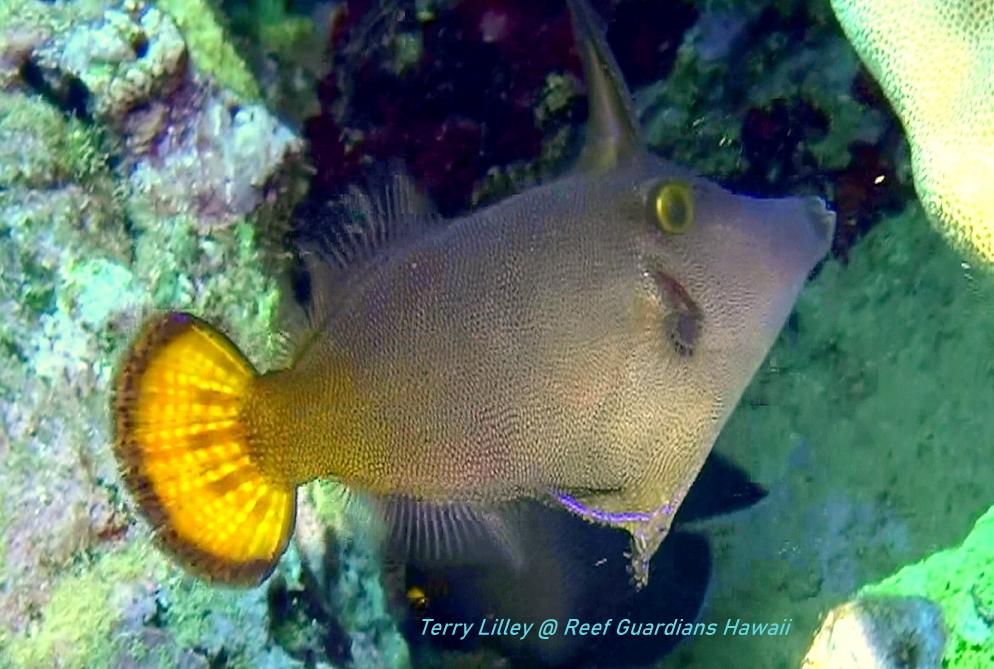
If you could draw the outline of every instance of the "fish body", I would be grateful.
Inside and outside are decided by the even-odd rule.
[[[517,499],[553,500],[591,521],[623,527],[633,536],[633,575],[644,584],[649,562],[728,416],[781,328],[809,272],[828,249],[835,218],[816,198],[761,200],[739,196],[652,155],[643,146],[628,94],[588,6],[570,2],[592,105],[587,142],[575,172],[460,219],[434,224],[405,179],[377,194],[353,196],[356,224],[331,253],[304,249],[313,284],[312,330],[290,368],[259,375],[231,342],[204,322],[185,314],[167,314],[149,324],[127,354],[118,377],[113,409],[124,476],[166,547],[195,572],[230,582],[255,583],[272,569],[292,531],[296,486],[317,477],[331,477],[396,505],[388,520],[424,542],[453,543],[475,522],[502,534],[491,507]]]
[[[294,451],[336,441],[344,426],[330,407],[341,401],[340,377],[352,380],[355,404],[374,426],[363,429],[372,438],[346,457],[362,460],[361,474],[341,475],[353,467],[329,461],[321,475],[334,475],[373,492],[400,493],[434,501],[461,499],[495,501],[546,494],[550,487],[579,495],[607,512],[650,511],[660,506],[659,488],[689,487],[693,476],[668,472],[699,468],[707,451],[696,445],[711,441],[773,341],[807,273],[823,233],[817,229],[779,230],[778,221],[810,217],[806,201],[744,199],[647,156],[645,161],[606,175],[579,175],[532,190],[396,248],[376,269],[332,290],[344,294],[327,324],[293,369],[261,377],[257,383],[282,389],[293,383],[314,411],[294,432]],[[645,203],[662,178],[688,186],[695,203],[695,230],[671,238],[647,218]],[[248,415],[266,425],[280,423],[266,414],[291,411],[267,395]],[[671,331],[682,317],[692,324],[681,343]]]

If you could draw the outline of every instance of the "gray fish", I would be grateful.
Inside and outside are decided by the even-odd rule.
[[[637,583],[647,582],[648,566],[722,427],[782,327],[808,274],[828,250],[835,218],[817,198],[756,199],[735,195],[647,152],[626,89],[591,7],[579,0],[569,2],[589,90],[591,115],[578,167],[568,175],[462,218],[439,223],[405,179],[377,193],[356,192],[345,202],[354,210],[332,252],[307,252],[314,296],[309,331],[288,369],[259,374],[224,334],[190,314],[170,313],[150,321],[128,351],[115,382],[116,451],[126,480],[164,547],[192,572],[231,583],[254,584],[271,572],[292,533],[297,486],[316,477],[332,477],[380,501],[393,535],[422,557],[454,554],[490,543],[514,552],[513,532],[495,508],[514,499],[549,500],[597,523],[624,528],[632,537],[632,571]]]

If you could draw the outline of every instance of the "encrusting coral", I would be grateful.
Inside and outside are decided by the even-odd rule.
[[[988,265],[994,264],[994,193],[989,186],[994,179],[994,35],[994,4],[989,0],[923,0],[911,6],[898,0],[832,0],[832,5],[852,45],[883,88],[903,124],[911,146],[916,190],[931,220],[959,251]]]

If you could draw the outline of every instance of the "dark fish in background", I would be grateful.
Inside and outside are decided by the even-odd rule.
[[[331,249],[304,248],[314,296],[308,332],[286,368],[260,375],[232,342],[211,325],[187,313],[168,313],[149,322],[127,352],[114,384],[115,449],[125,480],[163,547],[189,571],[219,581],[250,586],[269,574],[285,549],[294,526],[297,486],[318,477],[333,477],[377,502],[396,548],[418,560],[480,552],[520,559],[526,546],[499,507],[523,499],[562,505],[581,518],[628,532],[631,573],[639,585],[648,582],[648,567],[729,414],[781,328],[806,277],[829,248],[835,217],[814,197],[761,200],[735,195],[646,151],[627,91],[591,7],[578,0],[569,2],[590,96],[587,139],[575,172],[462,218],[440,222],[404,178],[388,189],[346,197],[347,216]]]
[[[751,481],[743,471],[717,454],[712,452],[674,521],[675,527],[649,563],[654,577],[640,590],[631,581],[624,552],[629,538],[622,530],[589,523],[562,509],[533,502],[521,509],[525,567],[510,564],[458,565],[418,562],[407,564],[407,588],[411,598],[410,613],[403,626],[417,666],[429,666],[438,650],[473,651],[487,645],[523,667],[565,669],[588,667],[620,667],[652,664],[672,650],[685,637],[679,632],[646,636],[618,635],[618,623],[626,618],[636,624],[680,622],[679,629],[698,620],[708,589],[711,570],[711,552],[707,539],[684,529],[689,523],[747,508],[765,497],[766,491]],[[490,632],[498,620],[535,624],[525,639],[509,635],[479,636],[479,625],[487,619]],[[570,618],[587,624],[612,622],[604,635],[564,635],[564,626]],[[463,639],[460,634],[431,635],[424,625],[436,623],[475,623],[474,630]],[[547,640],[538,638],[537,627],[549,617],[559,622],[559,632]]]

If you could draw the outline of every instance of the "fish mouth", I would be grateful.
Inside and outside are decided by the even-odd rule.
[[[686,357],[693,355],[703,330],[704,320],[702,311],[679,280],[666,272],[656,271],[652,274],[660,293],[663,305],[669,309],[663,320],[663,329],[668,341],[679,355]]]

